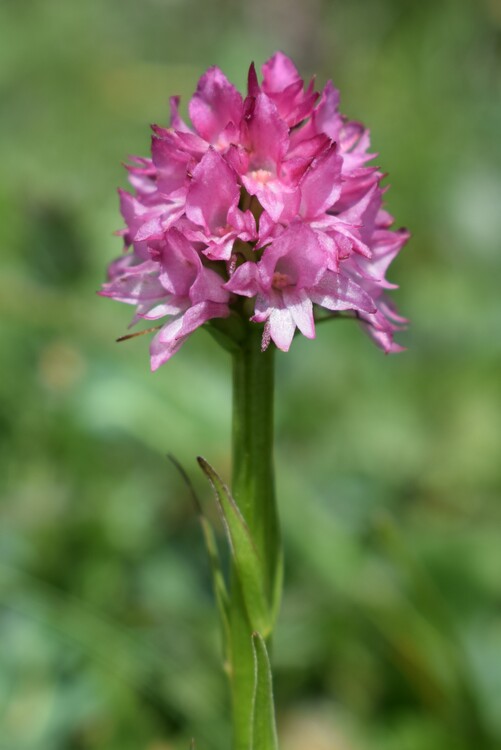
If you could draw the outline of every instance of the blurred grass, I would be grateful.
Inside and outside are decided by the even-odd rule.
[[[498,0],[445,0],[441,3],[380,0],[231,3],[225,0],[118,1],[0,0],[0,158],[0,233],[3,267],[0,279],[0,331],[3,364],[0,387],[0,750],[166,750],[188,747],[192,733],[203,750],[228,747],[226,694],[208,571],[195,515],[186,490],[164,456],[170,450],[191,472],[201,493],[209,497],[192,459],[200,453],[229,476],[229,361],[203,332],[194,337],[171,363],[153,377],[148,370],[146,338],[115,346],[129,320],[130,310],[95,297],[106,263],[121,250],[112,233],[120,224],[114,187],[125,184],[121,163],[129,153],[148,153],[148,123],[167,121],[167,96],[179,92],[185,105],[201,71],[216,62],[242,87],[250,58],[260,63],[277,47],[292,55],[306,75],[317,71],[320,85],[330,76],[341,89],[344,112],[369,124],[381,167],[389,172],[388,207],[414,238],[392,271],[401,288],[394,296],[413,325],[402,338],[409,352],[387,359],[350,324],[319,327],[317,343],[298,339],[289,355],[278,357],[278,480],[287,554],[287,591],[276,644],[277,688],[284,750],[469,750],[501,747],[501,467],[500,325],[501,5]]]

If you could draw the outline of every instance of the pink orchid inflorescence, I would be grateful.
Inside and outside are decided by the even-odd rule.
[[[314,92],[314,80],[306,88],[293,62],[279,51],[263,65],[261,85],[252,64],[248,75],[248,95],[244,99],[217,66],[204,73],[189,104],[190,128],[178,113],[179,97],[171,97],[171,127],[153,126],[152,158],[133,157],[128,169],[135,195],[120,190],[121,211],[127,226],[122,232],[127,253],[111,264],[101,294],[138,307],[132,323],[169,317],[151,341],[151,364],[153,371],[170,358],[198,326],[219,326],[223,319],[244,318],[262,326],[263,349],[272,341],[280,350],[288,351],[297,327],[307,338],[315,338],[315,323],[325,308],[330,316],[342,314],[358,318],[377,344],[387,353],[401,350],[392,337],[405,323],[383,294],[395,286],[384,279],[387,267],[409,238],[407,230],[391,231],[393,219],[382,207],[382,174],[377,167],[366,165],[376,155],[369,152],[369,130],[339,114],[339,93],[329,81],[321,93]]]

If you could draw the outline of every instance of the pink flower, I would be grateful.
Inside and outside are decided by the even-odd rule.
[[[373,159],[368,129],[340,115],[338,90],[329,81],[319,95],[312,80],[306,87],[292,61],[279,51],[263,65],[261,84],[252,64],[249,72],[247,97],[242,96],[219,69],[213,66],[203,75],[189,104],[190,126],[178,115],[179,98],[171,98],[171,127],[153,126],[151,158],[134,158],[128,169],[134,195],[120,190],[120,207],[127,227],[121,231],[127,253],[111,265],[101,294],[137,307],[133,321],[167,319],[151,342],[151,363],[154,370],[170,358],[195,329],[219,318],[242,315],[239,297],[249,298],[253,309],[249,324],[263,326],[263,348],[271,342],[287,352],[297,329],[308,338],[315,338],[315,320],[331,313],[356,317],[378,345],[388,353],[402,349],[392,338],[405,324],[385,295],[394,286],[384,278],[388,267],[410,236],[405,230],[392,231],[392,218],[383,208],[382,172],[367,163]]]

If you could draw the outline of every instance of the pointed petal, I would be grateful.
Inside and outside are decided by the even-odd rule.
[[[321,95],[320,101],[313,114],[312,119],[316,132],[322,132],[328,135],[333,141],[338,141],[339,133],[343,124],[343,120],[339,112],[339,105],[340,97],[339,92],[333,85],[331,81],[328,81]]]
[[[374,313],[376,309],[375,303],[369,295],[357,284],[348,277],[343,274],[339,274],[327,271],[317,285],[313,288],[309,290],[309,296],[313,302],[333,311],[350,310],[350,309],[362,311],[369,313]]]
[[[282,52],[278,51],[268,60],[262,65],[263,83],[263,90],[267,93],[281,92],[289,86],[299,81],[302,89],[303,83],[297,69],[291,59]]]
[[[295,324],[299,329],[303,335],[310,339],[315,338],[315,330],[312,301],[304,290],[294,291],[285,288],[282,293],[284,301],[290,313]]]
[[[249,68],[248,77],[248,96],[255,97],[259,94],[260,88],[258,80],[254,62],[252,62]]]
[[[176,130],[186,132],[190,132],[190,129],[183,119],[180,117],[178,109],[180,101],[180,96],[173,96],[169,98],[170,112],[171,116],[170,121],[171,127]]]
[[[208,302],[204,302],[189,308],[179,317],[165,325],[156,335],[150,344],[151,366],[152,371],[156,370],[177,352],[191,333],[209,320],[215,317],[226,317],[230,314],[227,305]]]
[[[100,292],[101,296],[109,297],[128,304],[135,304],[158,300],[166,295],[166,289],[161,283],[158,277],[158,265],[152,261],[148,261],[139,265],[133,266],[127,269],[120,275],[115,276],[112,281],[104,284]]]
[[[192,158],[189,153],[178,148],[175,141],[171,137],[167,138],[152,137],[152,155],[153,163],[157,170],[157,187],[160,192],[168,196],[183,187],[187,181],[187,174],[188,166]]]
[[[257,264],[253,262],[247,262],[239,266],[225,285],[226,289],[233,293],[248,297],[252,297],[258,293],[260,289],[260,284]]]
[[[300,223],[293,225],[265,248],[261,259],[258,264],[260,275],[264,288],[270,288],[273,284],[273,278],[276,271],[289,277],[291,286],[295,286],[299,289],[313,287],[324,273],[327,265],[327,259],[317,240],[317,235],[308,225]]]
[[[189,295],[191,301],[194,305],[199,302],[208,301],[222,303],[228,302],[229,297],[229,293],[224,287],[224,281],[220,275],[215,271],[201,266],[200,271],[190,290]]]
[[[305,174],[300,184],[301,194],[301,215],[305,218],[312,219],[330,209],[335,204],[341,193],[341,177],[342,159],[335,144],[333,144],[315,159]]]
[[[200,79],[196,91],[189,104],[189,112],[192,123],[200,136],[210,143],[215,143],[219,136],[230,122],[238,126],[242,116],[242,97],[235,87],[229,81],[220,69],[214,66],[208,70]]]
[[[178,229],[172,228],[158,245],[157,250],[160,256],[161,268],[159,277],[164,287],[174,294],[187,296],[189,291],[201,268],[201,261],[192,245]]]
[[[237,205],[240,195],[240,190],[234,171],[215,149],[210,148],[193,171],[193,176],[188,191],[186,201],[186,216],[194,223],[205,227],[211,233],[215,233],[220,227],[226,227],[228,220],[228,213],[231,208]]]
[[[272,309],[269,319],[269,329],[270,335],[277,347],[283,351],[288,352],[293,338],[296,325],[293,320],[290,310],[286,307]]]
[[[282,119],[273,101],[265,93],[261,93],[254,99],[247,100],[245,116],[246,128],[246,139],[251,152],[251,160],[250,169],[263,169],[276,170],[276,166],[284,157],[287,152],[289,141],[289,130],[286,123]]]

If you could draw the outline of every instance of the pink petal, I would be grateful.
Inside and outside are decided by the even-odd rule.
[[[291,60],[281,52],[278,52],[262,66],[263,77],[263,90],[275,103],[282,118],[292,127],[311,114],[314,104],[318,97],[311,84],[304,93],[304,82]]]
[[[313,114],[312,120],[317,133],[320,132],[327,134],[332,140],[337,141],[343,123],[343,119],[339,113],[339,103],[340,99],[339,92],[333,85],[331,81],[328,81],[321,95],[320,101]]]
[[[284,289],[282,293],[284,302],[291,314],[293,320],[295,324],[306,337],[311,339],[315,338],[315,330],[312,301],[304,290],[295,291],[295,290]]]
[[[264,287],[269,289],[273,284],[273,278],[276,271],[290,277],[290,283],[298,288],[305,288],[314,286],[326,269],[327,259],[318,242],[315,233],[308,225],[300,223],[292,226],[265,248],[261,259],[258,264],[261,279]]]
[[[327,271],[319,282],[313,288],[309,290],[309,296],[313,302],[333,311],[350,310],[350,309],[363,311],[369,313],[374,313],[376,309],[374,302],[368,294],[357,284],[348,277],[344,275]]]
[[[410,238],[410,234],[406,229],[401,229],[395,232],[384,230],[379,230],[374,233],[373,243],[373,254],[371,260],[359,259],[358,263],[361,267],[364,273],[385,288],[395,288],[395,285],[391,284],[385,280],[385,275],[388,268],[391,263]]]
[[[166,138],[159,138],[153,135],[152,142],[152,154],[153,162],[157,170],[157,184],[158,188],[163,194],[168,196],[177,191],[185,185],[187,181],[187,176],[188,166],[192,160],[191,155],[185,151],[180,150],[177,146],[176,142],[172,137]]]
[[[231,121],[234,125],[239,125],[242,115],[242,98],[239,92],[229,81],[220,69],[214,66],[208,70],[200,79],[196,91],[189,104],[189,112],[192,123],[200,136],[210,143],[215,143],[219,136]]]
[[[240,190],[235,173],[223,158],[211,147],[193,171],[193,177],[186,197],[186,216],[194,223],[205,227],[209,232],[214,233],[218,228],[227,226],[229,209],[237,205],[240,195]]]
[[[151,364],[152,371],[156,370],[177,352],[191,333],[209,320],[216,317],[226,317],[230,314],[227,305],[208,302],[203,302],[188,309],[178,318],[164,326],[153,339],[150,346]]]
[[[180,100],[180,96],[173,96],[169,99],[171,119],[170,120],[171,127],[179,131],[190,132],[190,128],[188,126],[180,116],[178,110]]]
[[[250,195],[255,195],[262,207],[270,216],[275,222],[279,221],[285,209],[287,209],[284,220],[289,220],[296,215],[299,208],[300,200],[300,193],[298,189],[291,188],[284,184],[278,179],[272,179],[263,182],[258,175],[257,179],[252,172],[250,175],[242,176],[242,182]]]
[[[237,174],[241,175],[247,172],[249,165],[249,154],[246,149],[239,145],[231,144],[225,152],[224,157],[230,166],[234,169]]]
[[[112,281],[104,284],[99,294],[105,297],[109,297],[128,304],[135,304],[143,302],[155,301],[166,295],[166,289],[162,284],[158,277],[158,266],[151,261],[147,261],[139,265],[129,267],[120,275],[115,276]]]
[[[251,153],[250,170],[276,170],[276,166],[283,158],[287,152],[289,141],[289,130],[286,123],[282,120],[274,103],[266,94],[260,93],[257,97],[248,99],[246,103],[245,120],[245,136]]]
[[[296,326],[291,313],[286,306],[281,308],[273,308],[269,318],[269,331],[270,335],[277,347],[283,351],[287,352],[293,339]]]
[[[216,239],[212,238],[206,238],[205,241],[207,245],[202,251],[203,255],[209,259],[215,261],[230,261],[236,237],[236,233],[232,231],[222,237]]]
[[[292,84],[299,81],[302,89],[302,80],[292,60],[279,50],[267,61],[262,65],[263,83],[263,89],[267,94],[282,91]]]
[[[252,62],[249,68],[248,75],[248,96],[255,97],[259,94],[260,88],[255,67],[254,63]]]
[[[369,223],[372,229],[381,201],[381,192],[378,182],[378,177],[375,176],[376,181],[362,197],[355,203],[345,210],[338,214],[338,219],[348,224],[358,226]]]
[[[254,216],[250,210],[244,212],[235,206],[230,208],[228,215],[228,221],[238,234],[238,237],[242,240],[248,242],[257,240],[257,234],[256,221]]]
[[[371,315],[362,314],[361,319],[363,328],[378,346],[387,354],[405,351],[405,348],[394,342],[393,337],[394,333],[399,330],[399,327],[394,325],[387,320],[381,312],[377,311],[375,314]]]
[[[170,295],[168,301],[162,302],[140,312],[138,312],[137,317],[142,319],[151,320],[155,320],[167,316],[177,315],[186,309],[186,298],[178,296]]]
[[[229,293],[224,286],[224,279],[215,271],[202,266],[198,275],[189,292],[190,301],[194,304],[206,301],[224,303],[228,301],[229,297]]]
[[[259,293],[260,285],[259,274],[256,262],[245,262],[235,270],[229,281],[225,284],[225,288],[229,291],[233,293],[248,297],[252,297]]]
[[[164,287],[174,294],[187,296],[201,268],[201,261],[192,245],[179,230],[172,228],[158,244],[158,250],[161,261],[161,269],[159,277]]]
[[[341,175],[342,159],[339,154],[335,143],[314,160],[304,176],[300,184],[301,194],[301,215],[305,218],[311,219],[327,211],[335,204],[341,193]]]

